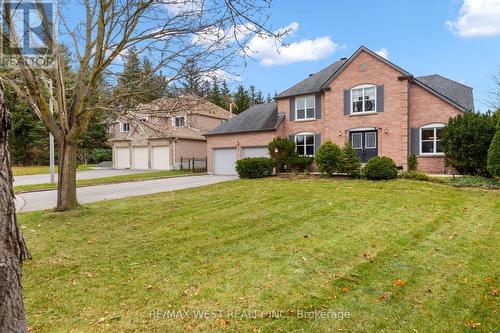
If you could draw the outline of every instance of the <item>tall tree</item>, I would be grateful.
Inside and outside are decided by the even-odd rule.
[[[217,78],[214,78],[212,85],[211,94],[210,92],[209,100],[213,103],[221,107],[225,107],[225,101],[222,95]]]
[[[221,89],[221,94],[223,102],[223,105],[220,106],[224,108],[224,109],[229,110],[229,106],[231,102],[232,104],[232,99],[231,92],[225,79],[224,81],[223,79]]]
[[[244,111],[249,108],[252,104],[251,99],[247,91],[241,83],[237,88],[236,92],[234,94],[234,102],[236,106],[236,109],[232,111],[236,114],[238,114]]]
[[[250,85],[248,93],[250,98],[251,104],[252,105],[264,103],[264,99],[260,90],[257,90],[255,86],[254,85]]]
[[[155,55],[155,68],[168,70],[167,76],[172,80],[177,79],[188,59],[202,59],[204,70],[214,72],[231,64],[255,33],[266,34],[280,38],[263,26],[269,16],[270,0],[231,1],[217,0],[208,2],[167,0],[163,1],[148,0],[108,1],[86,0],[76,4],[61,2],[55,12],[59,14],[68,11],[61,6],[71,6],[71,12],[81,12],[82,20],[67,21],[64,16],[57,17],[65,29],[69,40],[73,42],[71,50],[74,57],[75,79],[71,86],[64,78],[63,51],[55,42],[49,27],[52,26],[45,6],[37,6],[42,28],[37,34],[44,33],[43,40],[49,41],[54,58],[54,64],[51,68],[35,69],[20,48],[15,9],[8,0],[3,2],[4,26],[8,29],[2,29],[2,39],[3,51],[14,56],[22,79],[21,83],[12,79],[13,72],[1,72],[0,81],[10,86],[32,108],[55,138],[59,153],[57,210],[62,211],[77,207],[76,184],[76,155],[79,138],[87,129],[89,123],[95,113],[113,109],[113,102],[127,100],[131,90],[127,88],[126,95],[115,94],[112,101],[101,101],[100,105],[90,107],[89,102],[103,76],[121,76],[115,69],[116,59],[135,46],[139,55],[149,51]],[[135,77],[135,72],[131,70],[126,73],[129,79],[125,83],[137,91],[142,92],[143,79]],[[49,100],[54,94],[55,112],[53,116],[49,110]],[[53,95],[47,83],[47,78],[54,82]]]
[[[203,96],[202,88],[203,82],[201,72],[201,70],[193,59],[190,59],[186,64],[182,72],[182,76],[180,80],[182,87],[183,93],[188,94],[199,96]]]
[[[24,305],[23,303],[21,282],[22,264],[24,260],[30,258],[30,256],[19,228],[17,224],[14,201],[14,195],[12,187],[12,175],[7,140],[7,135],[10,125],[9,117],[7,111],[4,101],[3,87],[0,85],[0,201],[0,332],[5,333],[13,333],[26,332],[27,328]]]

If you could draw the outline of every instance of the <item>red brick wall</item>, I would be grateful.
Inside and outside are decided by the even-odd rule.
[[[450,118],[455,117],[462,113],[462,112],[450,104],[419,86],[415,84],[412,84],[410,92],[411,99],[410,128],[418,128],[425,125],[433,123],[439,123],[446,124]],[[445,168],[444,163],[444,157],[440,156],[420,156],[417,158],[418,162],[418,170],[423,172],[432,173],[437,173],[450,172],[450,168]]]
[[[278,110],[286,113],[284,132],[288,134],[294,134],[301,131],[320,132],[322,143],[329,139],[342,146],[348,138],[349,130],[354,128],[369,127],[378,128],[378,149],[379,155],[384,155],[393,158],[397,164],[406,166],[407,160],[408,128],[407,124],[408,86],[407,81],[399,81],[397,77],[402,74],[378,59],[365,52],[361,52],[335,79],[330,85],[331,90],[324,93],[322,97],[322,110],[321,119],[303,122],[289,122],[289,99],[278,100]],[[362,84],[384,85],[384,112],[365,115],[345,116],[344,111],[344,90]],[[366,64],[366,71],[360,71],[360,64]],[[386,128],[388,133],[383,133]]]

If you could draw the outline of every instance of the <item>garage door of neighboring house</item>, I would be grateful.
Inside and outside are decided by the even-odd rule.
[[[115,148],[115,168],[130,168],[130,149],[131,148],[128,147],[124,148]]]
[[[268,148],[266,147],[244,147],[242,150],[241,154],[241,158],[254,157],[270,157],[269,155]]]
[[[227,149],[213,149],[213,166],[214,174],[221,175],[236,175],[236,149],[232,148]]]
[[[133,169],[147,169],[149,168],[148,157],[148,147],[132,147],[133,151],[132,152],[133,156],[132,161],[132,165]]]
[[[161,170],[169,170],[171,169],[170,160],[170,151],[169,146],[160,146],[158,147],[152,147],[151,151],[152,153],[152,160],[151,158],[152,169]]]

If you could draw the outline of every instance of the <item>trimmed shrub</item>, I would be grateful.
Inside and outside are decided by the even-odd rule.
[[[376,156],[370,159],[367,163],[363,169],[363,173],[366,178],[373,180],[383,180],[397,178],[398,172],[395,162],[391,158],[383,156],[382,157]]]
[[[360,177],[361,164],[359,159],[355,151],[352,147],[350,143],[346,143],[342,149],[341,160],[339,171],[346,174],[350,177]]]
[[[342,152],[339,146],[334,143],[330,141],[326,141],[326,142],[322,144],[316,153],[316,160],[319,172],[325,173],[330,176],[339,171],[341,162]]]
[[[112,149],[93,149],[90,155],[89,159],[90,163],[96,164],[107,161],[111,161],[112,159]]]
[[[443,146],[447,164],[453,167],[461,174],[476,175],[487,175],[487,158],[488,150],[495,134],[496,126],[496,116],[489,114],[483,114],[471,112],[467,112],[462,115],[451,119],[443,129],[441,135],[441,142]]]
[[[300,156],[297,154],[295,154],[287,160],[287,169],[294,172],[303,172],[310,169],[310,166],[314,160],[314,158],[313,157],[305,156]]]
[[[417,156],[413,154],[409,156],[407,161],[408,163],[408,171],[416,171],[418,167],[418,165]]]
[[[410,179],[414,180],[427,181],[430,179],[428,175],[422,172],[412,171],[407,171],[409,172],[405,172],[400,175],[401,178]]]
[[[271,157],[275,160],[277,172],[283,172],[285,166],[290,158],[294,156],[295,152],[295,143],[289,139],[281,138],[274,138],[268,145],[268,150]]]
[[[273,170],[275,166],[275,162],[272,158],[259,157],[257,158],[244,158],[237,161],[236,166],[236,170],[240,178],[261,178],[270,176],[273,174]]]
[[[500,177],[500,119],[497,124],[496,132],[489,148],[487,158],[487,169],[491,176],[498,178]]]

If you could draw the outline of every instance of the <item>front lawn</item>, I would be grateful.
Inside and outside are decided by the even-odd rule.
[[[403,180],[376,182],[360,180],[294,180],[273,178],[257,180],[241,180],[174,192],[93,204],[69,213],[37,212],[19,214],[19,220],[33,257],[24,267],[24,290],[29,324],[33,332],[223,332],[491,332],[499,329],[498,283],[500,195],[498,191],[460,189],[433,183]],[[300,318],[305,312],[318,318]],[[332,318],[348,314],[343,320]]]
[[[185,175],[197,175],[185,170],[166,170],[162,171],[155,171],[140,173],[123,175],[108,177],[89,179],[85,179],[77,180],[77,187],[93,186],[98,185],[113,184],[126,182],[130,182],[150,180],[159,179],[182,176]],[[15,193],[31,192],[36,191],[56,189],[58,184],[46,183],[41,184],[35,184],[14,186]]]
[[[13,177],[14,176],[23,176],[28,175],[45,174],[49,174],[50,172],[50,167],[48,166],[12,166]],[[77,170],[79,171],[83,171],[92,169],[95,165],[89,164],[81,164],[77,166]],[[55,167],[55,171],[57,174],[57,164]]]

